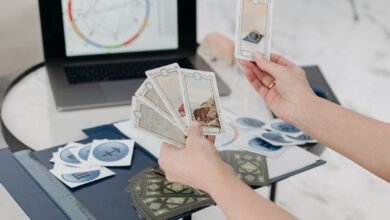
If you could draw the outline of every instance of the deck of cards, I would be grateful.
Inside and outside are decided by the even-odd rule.
[[[215,204],[211,197],[206,193],[181,184],[169,182],[166,178],[164,172],[158,168],[147,168],[129,179],[129,184],[125,191],[131,193],[134,208],[136,209],[141,219],[153,220],[168,219],[173,219],[186,213],[195,210]],[[249,152],[243,151],[224,151],[219,153],[222,159],[233,167],[238,177],[250,186],[255,187],[264,186],[269,184],[267,164],[264,156]]]
[[[115,173],[105,167],[122,167],[131,165],[134,145],[134,141],[130,140],[96,140],[89,144],[69,143],[64,148],[59,148],[57,152],[53,153],[53,157],[50,161],[54,163],[54,167],[49,171],[70,188],[74,188],[80,186],[115,175]]]
[[[271,36],[272,14],[272,0],[238,0],[236,29],[235,54],[236,58],[253,61],[253,54],[258,53],[262,55],[265,59],[270,59]]]
[[[180,147],[184,146],[189,124],[196,119],[201,123],[204,135],[216,135],[224,132],[224,126],[221,117],[221,110],[220,99],[215,74],[211,72],[200,71],[180,68],[178,64],[172,64],[151,70],[146,72],[147,78],[138,90],[132,100],[131,121],[132,126],[162,140],[164,142],[175,145]]]

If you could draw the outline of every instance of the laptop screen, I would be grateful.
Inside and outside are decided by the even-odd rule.
[[[177,0],[61,0],[62,4],[66,57],[107,54],[130,53],[149,51],[172,50],[179,48],[178,7]]]

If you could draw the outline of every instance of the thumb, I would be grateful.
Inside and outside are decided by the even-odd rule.
[[[279,78],[280,74],[284,72],[285,71],[285,67],[282,66],[271,61],[269,61],[265,59],[260,55],[256,53],[257,54],[254,54],[255,61],[258,67],[262,70],[269,74],[276,79]]]
[[[197,121],[194,121],[190,124],[188,132],[188,137],[195,138],[202,138],[203,136],[203,131],[201,125],[201,123]]]

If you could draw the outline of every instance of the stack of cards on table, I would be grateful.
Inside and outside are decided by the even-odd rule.
[[[180,147],[184,145],[189,124],[194,120],[200,121],[205,135],[216,135],[224,132],[222,121],[220,120],[221,110],[216,78],[214,73],[180,68],[178,64],[173,64],[152,70],[146,72],[147,78],[143,84],[136,93],[132,100],[132,109],[131,118],[132,126],[158,138],[164,142],[172,144]]]
[[[133,204],[141,218],[150,220],[165,219],[170,219],[200,208],[209,206],[215,203],[208,194],[196,189],[176,183],[172,183],[167,180],[163,171],[157,168],[147,168],[128,180],[130,181],[126,191],[131,193]],[[220,153],[222,159],[233,167],[237,175],[246,183],[251,186],[255,187],[268,185],[268,173],[266,159],[264,156],[244,151],[224,151]]]
[[[73,188],[92,182],[111,176],[115,175],[115,173],[105,167],[117,167],[130,166],[132,159],[134,145],[134,141],[130,140],[94,140],[93,142],[88,144],[70,143],[63,148],[59,148],[57,152],[53,153],[53,157],[50,161],[54,163],[54,167],[49,171],[61,181],[69,187]]]

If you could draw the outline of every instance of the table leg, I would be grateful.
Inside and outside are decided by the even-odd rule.
[[[192,215],[190,215],[185,217],[184,216],[183,220],[192,220]]]
[[[270,197],[269,197],[272,202],[275,202],[276,201],[276,197],[277,183],[273,183],[271,184],[270,193]]]

